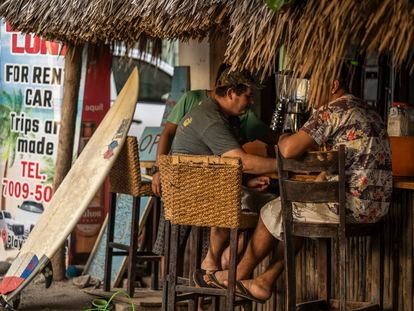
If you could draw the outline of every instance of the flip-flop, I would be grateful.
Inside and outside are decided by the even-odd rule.
[[[247,299],[261,304],[263,304],[267,301],[258,298],[252,295],[250,291],[245,287],[241,281],[236,281],[236,290],[235,295],[239,297]]]
[[[210,288],[217,288],[211,284],[207,283],[204,279],[205,274],[206,275],[209,275],[207,271],[202,269],[200,269],[193,272],[193,280],[197,287]]]
[[[214,288],[224,289],[228,289],[227,288],[224,284],[220,283],[216,276],[215,277],[215,272],[218,272],[216,271],[212,273],[208,273],[207,276],[208,277],[210,282],[211,282],[210,286]]]

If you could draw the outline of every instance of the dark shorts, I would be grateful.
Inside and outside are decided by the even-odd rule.
[[[165,239],[165,230],[166,222],[164,214],[164,210],[162,206],[161,209],[160,218],[157,236],[156,240],[153,247],[153,252],[160,256],[164,255]],[[179,253],[184,251],[187,241],[191,231],[191,226],[180,226],[179,239]],[[204,257],[207,251],[209,244],[210,228],[203,228],[202,235],[202,257]]]

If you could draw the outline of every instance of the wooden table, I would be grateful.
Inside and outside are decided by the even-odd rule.
[[[414,177],[406,177],[394,176],[393,179],[394,188],[412,190],[414,190]]]
[[[393,176],[393,186],[394,188],[399,189],[414,190],[414,177],[409,177]],[[306,175],[297,175],[296,178],[299,179],[305,180],[310,179],[314,179],[315,177],[316,176]],[[264,175],[267,176],[273,179],[278,179],[278,177],[277,173],[270,173]]]

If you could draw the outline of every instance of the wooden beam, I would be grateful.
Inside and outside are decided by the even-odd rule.
[[[64,82],[62,106],[58,148],[56,165],[53,183],[53,188],[55,192],[71,168],[73,151],[76,120],[79,88],[81,75],[82,54],[83,46],[77,45],[69,45],[68,43],[65,58],[65,67]],[[62,246],[52,258],[53,275],[55,281],[59,281],[65,278],[65,260],[64,247]]]

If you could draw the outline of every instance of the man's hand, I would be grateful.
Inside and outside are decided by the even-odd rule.
[[[156,196],[161,196],[161,185],[160,174],[161,173],[157,172],[152,175],[152,182],[151,187],[152,185],[152,190]]]
[[[265,191],[268,187],[270,183],[270,178],[266,176],[259,176],[251,179],[247,182],[247,186],[250,188],[252,188],[260,192],[261,192]]]
[[[317,177],[316,177],[314,181],[317,182],[322,182],[327,180],[327,172],[325,171],[323,171],[319,173]]]

